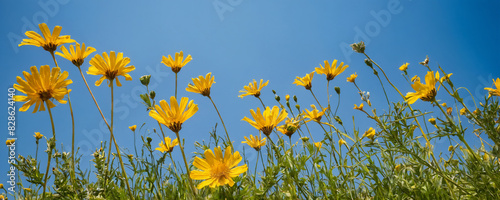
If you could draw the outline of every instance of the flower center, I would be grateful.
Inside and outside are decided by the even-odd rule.
[[[85,59],[79,58],[75,59],[73,59],[72,62],[75,66],[79,67],[83,64],[84,60]]]
[[[262,128],[261,127],[261,131],[267,136],[269,136],[272,131],[274,127],[275,126],[266,126]]]
[[[176,133],[177,133],[181,130],[182,126],[181,128],[182,123],[180,122],[173,122],[169,124],[168,127],[171,130]]]
[[[258,98],[260,95],[261,94],[260,91],[256,91],[254,94],[254,96]]]
[[[42,46],[44,50],[51,52],[55,52],[53,51],[57,50],[57,45],[53,43],[50,42]]]
[[[327,80],[329,81],[334,79],[335,77],[335,75],[330,73],[328,73],[327,76]]]
[[[52,98],[51,92],[52,94],[51,90],[46,90],[48,91],[42,91],[38,93],[40,98],[43,101],[50,100],[48,99]]]
[[[423,95],[420,99],[424,101],[430,101],[434,100],[435,96],[436,96],[437,92],[435,88],[430,89],[432,90],[426,92],[425,95]]]
[[[106,75],[107,79],[112,80],[114,80],[117,74],[117,71],[113,71],[109,70],[105,72],[105,77]]]
[[[225,177],[229,172],[229,170],[228,166],[226,166],[224,162],[220,161],[215,161],[214,165],[212,167],[211,172],[211,176],[217,178]]]

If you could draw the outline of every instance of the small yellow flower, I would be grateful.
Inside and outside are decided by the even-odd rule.
[[[137,127],[137,125],[135,125],[127,127],[132,131],[135,132],[135,131]]]
[[[61,48],[62,53],[58,52],[54,53],[72,62],[75,66],[79,67],[84,63],[84,59],[96,50],[96,49],[92,47],[87,47],[86,49],[85,43],[82,43],[82,44],[80,48],[80,44],[76,42],[75,48],[72,44],[69,48],[70,52],[65,46],[61,46],[60,50]]]
[[[0,189],[3,189],[4,188],[3,184],[0,183]]]
[[[416,75],[415,76],[411,78],[411,82],[416,82],[416,81],[420,82],[420,78]]]
[[[10,139],[12,140],[6,140],[6,145],[8,146],[9,145],[13,145],[11,144],[15,143],[15,139]]]
[[[433,125],[437,124],[436,123],[436,119],[435,118],[431,118],[427,120]]]
[[[35,135],[34,136],[36,139],[37,140],[41,139],[44,135],[40,134],[40,132],[35,132]]]
[[[23,41],[17,46],[29,45],[38,46],[36,47],[41,47],[45,50],[50,52],[54,52],[60,44],[71,43],[75,42],[75,40],[71,39],[69,35],[66,35],[60,36],[60,34],[62,27],[60,26],[55,26],[52,33],[50,31],[48,27],[45,23],[43,23],[38,25],[42,33],[43,37],[37,33],[33,31],[28,31],[24,34],[30,38],[31,39],[23,39]]]
[[[446,110],[448,115],[451,115],[453,110],[452,107],[448,107]]]
[[[168,153],[172,152],[174,147],[180,144],[177,138],[173,140],[171,140],[171,138],[167,136],[167,137],[164,138],[164,141],[162,141],[159,143],[159,147],[158,147],[154,150],[157,150],[163,153]],[[165,144],[164,142],[165,140]]]
[[[215,83],[214,78],[214,76],[211,76],[211,72],[210,72],[204,77],[202,76],[197,77],[199,78],[192,78],[193,84],[189,83],[188,88],[187,86],[186,91],[196,93],[202,94],[204,96],[210,96],[210,90],[213,83]]]
[[[322,142],[317,142],[313,144],[319,149],[321,149],[321,148],[323,144]]]
[[[267,86],[269,82],[269,80],[264,83],[263,84],[263,79],[261,79],[259,85],[257,85],[257,83],[254,78],[252,83],[251,81],[248,86],[244,86],[244,89],[239,91],[240,93],[244,93],[238,96],[238,97],[242,98],[246,96],[252,95],[256,97],[259,97],[261,93],[261,89],[265,86]]]
[[[188,97],[182,97],[179,105],[177,100],[173,95],[170,99],[170,105],[164,100],[162,100],[156,105],[154,110],[150,110],[149,115],[160,123],[165,125],[171,130],[176,133],[180,131],[184,122],[195,114],[198,110],[198,105],[193,103],[193,100],[189,101]]]
[[[402,166],[403,165],[399,164],[395,166],[395,171],[399,172],[402,168]]]
[[[447,80],[449,80],[449,79],[453,73],[449,73],[451,74],[446,74],[445,76],[441,77],[440,81],[441,83]]]
[[[447,107],[447,104],[445,102],[440,105],[443,107]]]
[[[490,88],[486,88],[486,87],[483,89],[488,90],[489,94],[489,97],[494,96],[500,96],[500,78],[498,78],[495,80],[493,79],[494,84],[496,88],[497,89]]]
[[[307,109],[304,110],[303,113],[306,119],[307,118],[310,120],[305,121],[306,123],[310,121],[314,121],[319,123],[327,108],[323,108],[323,110],[321,112],[317,109],[315,105],[311,105],[312,109],[312,111],[310,111]]]
[[[288,102],[290,98],[290,95],[287,94],[285,97],[285,100]]]
[[[465,107],[460,110],[460,115],[464,115],[468,112],[467,111]]]
[[[29,192],[31,191],[31,188],[22,188],[25,190]]]
[[[266,138],[261,138],[260,136],[256,136],[250,135],[250,139],[245,136],[244,135],[245,141],[240,142],[243,143],[245,143],[249,145],[249,146],[253,148],[257,151],[259,151],[263,145],[264,146],[266,143]]]
[[[448,151],[451,151],[449,152],[453,151],[454,147],[455,146],[451,145],[448,147]]]
[[[361,110],[362,112],[364,105],[362,102],[358,107],[355,103],[354,106],[354,108],[352,109]]]
[[[370,139],[373,140],[374,136],[375,136],[376,132],[371,126],[369,129],[370,130],[368,130],[364,133],[362,137],[364,137],[362,138],[366,137]]]
[[[347,82],[351,82],[354,83],[356,78],[357,78],[357,74],[355,73],[353,74],[352,74],[348,77],[347,78]]]
[[[329,81],[334,79],[337,76],[342,73],[345,69],[349,67],[350,66],[346,65],[344,67],[344,63],[342,61],[338,67],[337,66],[337,60],[334,60],[331,65],[330,65],[328,60],[325,60],[324,63],[325,66],[323,67],[320,63],[320,68],[315,68],[316,73],[319,74],[324,74],[327,76],[327,80]]]
[[[417,92],[409,92],[407,93],[405,98],[407,99],[408,103],[408,104],[412,104],[416,102],[419,98],[420,99],[424,101],[430,101],[434,100],[435,96],[436,96],[437,92],[435,85],[439,79],[439,72],[436,72],[435,76],[433,71],[429,71],[425,77],[426,84],[422,84],[419,80],[415,81],[411,86]]]
[[[310,90],[312,86],[312,79],[314,75],[314,71],[310,73],[303,77],[298,77],[298,75],[293,83],[294,84],[296,84],[298,86],[303,86],[306,88],[304,89]]]
[[[183,51],[181,51],[175,53],[175,59],[173,59],[171,55],[168,55],[168,58],[164,56],[163,55],[161,64],[162,63],[171,68],[171,69],[174,73],[178,73],[181,69],[183,67],[192,60],[192,59],[191,55],[188,55],[184,60]]]
[[[277,129],[279,131],[285,135],[289,136],[290,137],[293,135],[300,126],[299,124],[300,120],[290,119],[292,118],[287,118],[284,125],[278,126]]]
[[[95,75],[103,75],[95,83],[96,86],[100,86],[102,82],[106,79],[110,81],[108,86],[111,86],[112,81],[116,79],[116,84],[119,88],[122,86],[117,76],[124,76],[126,81],[131,81],[132,77],[128,73],[136,69],[133,65],[127,66],[130,62],[130,58],[126,57],[123,57],[123,53],[119,53],[117,54],[112,50],[109,55],[105,51],[102,55],[96,54],[90,61],[90,66],[86,74]]]
[[[401,65],[399,68],[400,71],[406,71],[408,67],[409,63],[404,63],[406,64]]]
[[[197,157],[195,157],[193,164],[196,167],[201,170],[194,170],[190,172],[190,177],[195,180],[205,180],[198,185],[197,188],[201,189],[207,186],[214,188],[218,186],[222,186],[227,184],[232,187],[234,184],[233,178],[238,176],[243,173],[245,173],[248,169],[247,164],[240,166],[236,167],[242,159],[240,153],[236,150],[232,155],[230,145],[225,150],[224,157],[220,147],[216,147],[213,152],[209,149],[204,152],[205,157],[204,159]]]
[[[345,140],[341,139],[338,141],[339,146],[345,145],[347,148],[347,142]]]
[[[61,73],[60,68],[56,67],[51,69],[47,64],[40,67],[40,72],[35,65],[30,68],[31,74],[25,71],[23,73],[24,77],[26,81],[19,76],[17,76],[17,80],[18,84],[14,84],[15,89],[27,95],[27,96],[18,95],[14,96],[14,101],[25,102],[19,111],[23,112],[28,110],[31,105],[36,104],[33,113],[40,111],[44,111],[45,109],[44,103],[47,103],[50,108],[55,107],[51,99],[55,99],[60,103],[65,104],[64,96],[69,93],[67,86],[72,83],[72,79],[68,79],[68,72],[65,71]]]
[[[262,114],[261,113],[260,108],[256,108],[256,113],[252,108],[250,111],[252,116],[255,121],[252,120],[246,117],[245,116],[242,120],[247,122],[251,125],[257,129],[261,131],[267,136],[269,136],[269,135],[276,126],[287,117],[287,112],[283,109],[280,111],[279,107],[275,106],[271,109],[268,107],[264,110]]]
[[[0,195],[0,200],[5,200],[5,197],[2,195]]]

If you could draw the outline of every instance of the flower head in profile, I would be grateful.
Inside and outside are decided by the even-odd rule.
[[[295,133],[300,126],[300,121],[301,121],[300,117],[299,120],[292,118],[287,118],[284,125],[278,126],[277,129],[279,131],[285,135],[289,136],[290,137]]]
[[[259,151],[263,145],[264,146],[266,143],[266,138],[261,138],[260,136],[256,136],[250,135],[250,138],[248,138],[245,136],[244,135],[245,141],[240,142],[243,143],[245,143],[249,145],[249,146],[253,148],[257,151]]]
[[[62,98],[72,90],[67,90],[67,86],[72,83],[72,79],[68,79],[68,72],[65,71],[61,73],[60,68],[57,67],[51,68],[47,65],[40,66],[40,72],[35,65],[30,68],[31,73],[23,71],[24,79],[19,76],[16,77],[18,84],[14,84],[15,89],[27,95],[26,96],[20,95],[14,96],[14,101],[25,102],[19,110],[22,112],[26,111],[35,103],[34,113],[38,111],[44,111],[45,109],[44,102],[51,108],[55,107],[55,104],[53,104],[52,99],[56,100],[60,103],[64,104],[67,102]]]
[[[399,68],[400,71],[406,71],[408,67],[409,63],[404,63],[406,64],[401,65]]]
[[[62,27],[60,26],[55,26],[52,32],[52,34],[50,31],[48,27],[45,23],[39,24],[39,26],[42,33],[43,37],[39,34],[33,31],[28,31],[24,34],[31,39],[23,39],[23,41],[17,46],[29,45],[38,46],[36,47],[41,47],[45,50],[50,52],[54,52],[57,48],[58,46],[62,44],[71,43],[75,42],[75,40],[71,39],[69,35],[66,35],[60,36],[60,34]]]
[[[127,127],[132,131],[135,132],[135,131],[137,127],[137,125],[135,125]]]
[[[102,55],[96,54],[90,61],[91,66],[90,66],[86,74],[95,75],[102,75],[102,77],[94,83],[96,86],[100,86],[102,82],[106,79],[110,81],[109,84],[111,87],[112,81],[116,79],[116,85],[121,88],[121,84],[117,76],[124,76],[126,81],[131,81],[132,77],[128,73],[136,69],[133,65],[127,66],[130,62],[130,59],[127,57],[123,57],[123,53],[119,53],[117,54],[112,50],[109,55],[104,51]]]
[[[355,79],[356,79],[358,75],[355,73],[353,74],[352,74],[348,77],[347,78],[347,82],[350,82],[355,83]]]
[[[175,58],[171,58],[173,57],[170,55],[168,55],[168,58],[164,56],[163,55],[161,64],[162,63],[171,68],[171,69],[174,73],[178,73],[181,69],[183,67],[192,60],[192,59],[191,55],[188,55],[184,60],[184,56],[183,51],[181,51],[175,53]]]
[[[442,83],[442,82],[450,80],[450,77],[454,74],[452,73],[448,73],[450,74],[446,74],[440,78],[440,82]]]
[[[241,161],[243,159],[238,151],[231,153],[231,147],[229,146],[225,149],[224,156],[220,147],[216,147],[213,152],[210,148],[204,152],[205,158],[195,157],[193,165],[200,170],[195,170],[191,171],[190,176],[193,180],[205,180],[196,187],[199,189],[201,189],[207,186],[214,188],[218,186],[222,186],[227,184],[232,187],[234,184],[233,178],[238,176],[243,173],[245,173],[248,169],[247,165],[237,166]]]
[[[157,150],[163,153],[168,153],[172,152],[174,147],[180,144],[177,138],[173,140],[172,141],[170,137],[165,137],[164,140],[159,143],[159,147],[158,147],[154,150]],[[165,140],[165,144],[164,142]]]
[[[15,139],[8,139],[7,141],[6,139],[6,143],[7,147],[9,145],[11,145],[15,143]]]
[[[366,137],[370,139],[373,140],[374,136],[375,136],[376,132],[371,126],[363,135],[362,137],[364,137],[362,138]]]
[[[408,92],[405,97],[407,99],[408,103],[408,104],[412,104],[416,102],[419,98],[420,99],[424,101],[432,101],[434,100],[436,95],[437,95],[437,90],[435,86],[436,84],[439,80],[439,72],[438,72],[434,75],[433,71],[429,71],[425,77],[426,84],[421,84],[420,80],[415,80],[414,84],[411,85],[412,87],[416,92]]]
[[[160,123],[165,125],[171,130],[176,133],[180,131],[182,127],[181,127],[184,122],[195,114],[198,110],[198,105],[193,103],[193,100],[189,101],[188,97],[182,97],[179,105],[176,98],[173,95],[170,99],[170,105],[164,100],[162,100],[156,105],[154,110],[150,110],[149,115]]]
[[[323,67],[320,63],[320,67],[315,68],[316,73],[319,74],[325,74],[328,81],[332,80],[337,76],[342,73],[345,69],[349,67],[348,65],[344,65],[344,64],[342,61],[338,67],[337,66],[337,60],[334,60],[330,66],[330,64],[328,60],[325,60],[324,63],[325,66]]]
[[[305,121],[306,123],[310,121],[320,122],[321,119],[325,112],[327,108],[323,108],[323,110],[321,111],[318,110],[315,105],[311,104],[312,111],[310,111],[307,109],[304,110],[303,113],[306,119],[307,118],[309,119]]]
[[[35,140],[39,140],[45,135],[40,134],[40,132],[35,132],[35,135],[32,135],[37,139]]]
[[[416,81],[420,82],[420,77],[419,77],[416,75],[411,78],[411,82],[416,82]]]
[[[347,148],[347,142],[345,140],[341,139],[338,141],[339,146],[345,145]]]
[[[293,83],[294,84],[296,84],[298,86],[303,86],[306,88],[304,89],[310,90],[312,86],[312,79],[314,75],[315,72],[314,71],[310,73],[303,77],[298,77],[298,75]]]
[[[323,144],[322,142],[317,142],[313,144],[319,149],[321,149],[321,148]]]
[[[362,112],[364,105],[362,102],[358,107],[355,103],[354,106],[354,108],[352,109],[361,110]]]
[[[263,84],[263,79],[261,79],[259,84],[258,85],[254,78],[252,83],[251,81],[248,86],[244,86],[244,89],[239,91],[240,93],[244,93],[238,96],[238,97],[242,98],[246,96],[252,95],[258,98],[260,96],[262,88],[265,86],[267,86],[269,82],[269,80],[264,83]]]
[[[62,53],[60,52],[56,52],[55,54],[60,56],[72,62],[75,66],[79,67],[84,63],[84,59],[92,53],[96,51],[96,49],[92,47],[86,47],[84,42],[80,47],[80,44],[76,42],[75,46],[71,45],[70,44],[69,51],[67,50],[65,46],[61,46],[60,50],[61,48]]]
[[[280,112],[280,109],[276,106],[274,106],[271,110],[268,106],[261,114],[260,108],[256,108],[256,113],[252,108],[250,111],[252,116],[255,121],[252,120],[246,117],[245,116],[242,120],[247,122],[251,125],[257,129],[261,131],[267,136],[268,136],[277,125],[287,117],[287,113],[283,108]]]
[[[461,109],[459,113],[461,114],[459,115],[466,115],[467,114],[467,110],[465,107]]]
[[[211,73],[208,73],[205,77],[201,76],[200,76],[197,78],[192,78],[192,80],[194,84],[189,83],[188,88],[187,86],[186,91],[196,93],[202,94],[204,96],[210,96],[210,90],[213,83],[215,83],[214,80],[214,76],[211,76]]]
[[[489,97],[494,96],[500,96],[500,78],[498,78],[495,80],[493,79],[494,84],[496,88],[497,89],[490,88],[485,88],[487,87],[483,88],[489,92]]]

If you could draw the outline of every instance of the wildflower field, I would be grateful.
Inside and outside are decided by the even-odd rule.
[[[131,75],[139,66],[133,65],[134,58],[121,51],[101,51],[85,41],[81,41],[59,25],[40,23],[37,30],[27,31],[18,45],[21,51],[31,48],[39,54],[49,58],[51,62],[23,68],[22,74],[18,74],[9,95],[9,104],[14,107],[12,113],[34,113],[51,132],[32,132],[36,152],[18,154],[10,164],[18,171],[14,191],[8,190],[12,185],[0,184],[0,199],[86,199],[500,199],[500,78],[488,79],[489,87],[481,88],[482,98],[475,98],[469,89],[462,86],[464,80],[457,79],[452,67],[441,66],[429,55],[414,63],[402,63],[398,66],[386,66],[370,55],[377,50],[361,40],[349,45],[349,51],[356,55],[355,67],[347,64],[339,57],[328,57],[297,72],[288,84],[293,92],[288,94],[270,87],[273,81],[257,77],[241,87],[238,94],[230,94],[255,103],[250,106],[242,102],[235,103],[248,110],[237,119],[245,124],[232,130],[223,109],[228,102],[211,93],[220,77],[231,75],[212,73],[210,66],[195,69],[187,85],[182,75],[198,55],[185,51],[174,51],[157,59],[163,70],[170,74],[169,79],[159,87],[152,87],[156,74]],[[145,120],[128,122],[127,132],[118,132],[117,122],[117,89],[140,85],[142,112],[133,113]],[[107,134],[89,156],[82,154],[75,142],[75,127],[86,123],[84,118],[101,118]],[[73,109],[81,105],[71,103],[75,93],[89,97],[93,105],[87,108],[94,116],[80,116]],[[215,122],[211,130],[197,128],[196,118],[202,112],[210,112]],[[341,101],[345,93],[358,95],[356,102]],[[16,145],[16,139],[7,139],[7,148]],[[361,77],[357,71],[369,71],[370,77]],[[339,109],[363,116],[356,118],[351,114],[340,113]],[[95,95],[95,90],[105,90],[108,95]],[[360,84],[358,79],[370,79],[370,84]],[[60,132],[61,123],[72,128]],[[75,81],[86,86],[75,90]],[[64,111],[65,116],[56,116],[55,110]],[[186,142],[186,138],[196,137],[194,143]],[[472,105],[465,103],[464,98],[472,98]],[[125,145],[122,140],[133,141],[133,145]],[[376,87],[380,93],[370,94]],[[72,138],[63,142],[60,137]],[[398,73],[386,73],[397,69]],[[373,95],[382,97],[374,100]]]

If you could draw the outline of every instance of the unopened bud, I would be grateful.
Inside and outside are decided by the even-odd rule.
[[[366,65],[372,68],[373,68],[373,65],[370,59],[366,58],[364,61]]]
[[[140,79],[141,83],[145,86],[148,86],[150,82],[151,75],[144,75],[140,77]]]
[[[297,98],[295,94],[293,97],[293,99],[297,104]]]
[[[155,91],[150,91],[150,98],[153,99],[154,99],[156,95]]]
[[[285,97],[285,100],[288,102],[290,98],[290,95],[287,94]]]
[[[355,43],[351,44],[352,49],[356,52],[359,53],[364,53],[365,49],[365,45],[363,41],[358,42],[360,43]]]
[[[279,102],[280,101],[280,97],[277,95],[275,95],[275,100]]]
[[[335,87],[335,90],[338,95],[340,95],[340,87]]]

